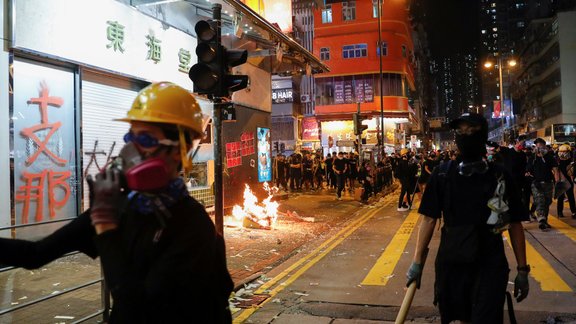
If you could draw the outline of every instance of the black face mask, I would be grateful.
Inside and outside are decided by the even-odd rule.
[[[487,139],[487,134],[481,130],[469,135],[458,135],[457,133],[455,140],[457,145],[460,152],[460,155],[464,161],[476,161],[480,160],[485,156],[487,152],[485,147]]]

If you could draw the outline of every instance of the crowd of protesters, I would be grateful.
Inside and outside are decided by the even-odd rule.
[[[336,191],[336,199],[340,200],[343,192],[352,192],[357,188],[364,188],[361,201],[366,202],[370,196],[380,192],[383,188],[392,184],[396,178],[400,186],[397,211],[405,211],[411,209],[414,198],[420,197],[434,168],[444,161],[454,160],[458,159],[458,152],[454,150],[415,152],[408,149],[403,149],[385,156],[377,162],[367,161],[360,162],[358,153],[348,152],[329,153],[324,157],[321,153],[305,151],[294,153],[288,156],[279,153],[274,160],[274,180],[277,187],[288,192],[311,192],[327,189]],[[493,142],[487,142],[487,161],[500,164],[509,171],[522,195],[523,203],[530,208],[531,219],[539,222],[539,228],[544,231],[549,230],[548,216],[550,206],[555,198],[558,217],[564,217],[564,202],[568,201],[571,217],[576,219],[576,202],[574,196],[574,186],[575,176],[574,167],[576,159],[574,144],[559,144],[549,145],[541,138],[528,141],[523,135],[507,146],[501,146]]]
[[[304,151],[294,153],[288,156],[279,153],[275,158],[273,165],[274,183],[279,189],[289,192],[313,192],[324,189],[337,190],[337,198],[341,199],[342,191],[352,192],[357,188],[361,187],[365,189],[362,201],[366,201],[370,195],[380,192],[385,187],[393,183],[392,162],[392,157],[386,157],[375,164],[370,161],[360,161],[358,153],[350,152],[328,153],[325,157],[320,153]]]

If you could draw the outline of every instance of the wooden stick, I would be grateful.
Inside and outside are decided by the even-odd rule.
[[[417,288],[417,283],[415,279],[408,287],[406,293],[395,321],[395,324],[402,324],[404,323],[411,305]],[[426,260],[429,249],[427,247],[422,253],[422,275]]]

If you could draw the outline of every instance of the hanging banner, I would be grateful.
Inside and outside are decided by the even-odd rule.
[[[352,79],[348,79],[344,81],[344,102],[347,103],[354,103],[353,83],[353,81]]]
[[[500,101],[495,101],[497,100],[493,101],[493,107],[492,118],[494,119],[501,118],[501,108]]]

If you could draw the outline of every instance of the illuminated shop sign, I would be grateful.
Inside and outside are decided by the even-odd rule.
[[[292,103],[293,101],[293,89],[289,88],[291,89],[278,89],[272,90],[272,103],[276,104],[283,103]]]

